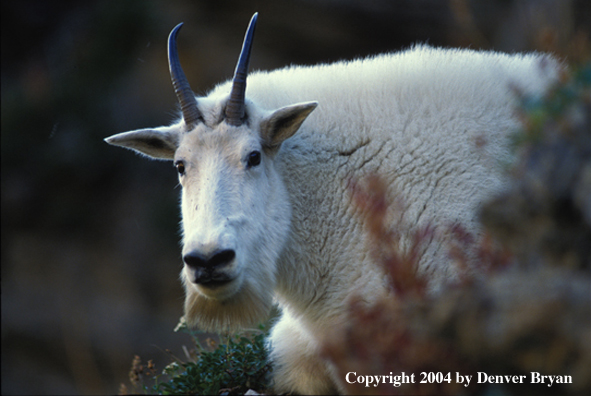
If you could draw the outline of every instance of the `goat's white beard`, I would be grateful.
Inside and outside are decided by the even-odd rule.
[[[190,327],[196,327],[205,331],[234,331],[244,328],[255,326],[267,319],[273,304],[273,292],[275,280],[271,273],[262,280],[260,273],[257,278],[247,277],[244,281],[239,291],[229,298],[224,300],[218,300],[204,296],[195,289],[183,275],[183,281],[185,285],[186,295],[184,308],[185,312],[185,320]]]

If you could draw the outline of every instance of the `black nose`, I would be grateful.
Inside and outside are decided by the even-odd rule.
[[[222,266],[229,263],[234,259],[235,255],[235,251],[231,249],[226,249],[224,250],[219,250],[210,255],[204,255],[199,252],[192,252],[187,254],[183,256],[183,260],[187,266],[197,269],[197,268],[212,269]]]

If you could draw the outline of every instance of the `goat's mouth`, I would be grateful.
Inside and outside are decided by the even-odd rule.
[[[216,289],[227,285],[233,281],[235,279],[227,277],[222,278],[224,279],[218,279],[198,280],[194,282],[194,283],[202,287],[204,287],[210,289]]]
[[[240,289],[242,284],[243,278],[238,272],[229,268],[198,268],[190,267],[185,265],[184,272],[185,280],[197,291],[204,296],[210,298],[218,300],[225,300],[235,295]]]
[[[232,297],[240,290],[242,282],[241,281],[241,277],[237,276],[233,276],[227,273],[212,273],[214,274],[202,276],[197,278],[189,278],[194,286],[198,291],[201,294],[209,298],[222,301]]]
[[[202,287],[209,289],[215,289],[226,285],[232,282],[236,278],[225,272],[213,270],[209,270],[201,268],[188,268],[188,277],[191,282]]]

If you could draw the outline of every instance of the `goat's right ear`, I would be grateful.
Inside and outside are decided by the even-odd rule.
[[[142,129],[117,134],[104,139],[109,144],[126,148],[131,149],[146,156],[157,159],[172,160],[179,143],[179,135],[180,131],[178,126]]]

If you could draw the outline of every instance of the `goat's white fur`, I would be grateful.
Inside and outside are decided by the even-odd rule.
[[[452,50],[418,46],[406,51],[347,62],[307,67],[292,66],[277,71],[249,73],[246,94],[247,123],[233,128],[222,121],[230,86],[229,82],[216,87],[207,97],[196,99],[205,122],[186,132],[183,120],[172,126],[113,135],[108,141],[159,158],[184,160],[187,173],[181,177],[184,242],[183,254],[195,249],[209,251],[221,247],[235,249],[236,258],[226,271],[236,278],[229,286],[212,289],[193,283],[186,266],[181,275],[186,291],[185,311],[188,322],[206,329],[233,328],[255,324],[265,318],[275,298],[284,312],[270,335],[276,392],[333,393],[342,379],[335,378],[317,353],[321,339],[346,319],[347,301],[354,293],[369,303],[385,292],[384,276],[371,259],[360,216],[352,205],[348,182],[378,172],[406,204],[396,224],[408,226],[408,232],[427,223],[444,228],[458,222],[468,231],[478,235],[477,209],[480,204],[501,187],[500,164],[508,160],[507,135],[518,126],[514,117],[515,92],[541,93],[557,75],[557,62],[541,54],[516,55],[468,50]],[[432,267],[433,277],[444,276],[446,271],[436,272],[437,263],[446,261],[445,234],[432,240],[420,262],[425,268]],[[253,149],[263,152],[261,166],[246,170],[243,158]]]

